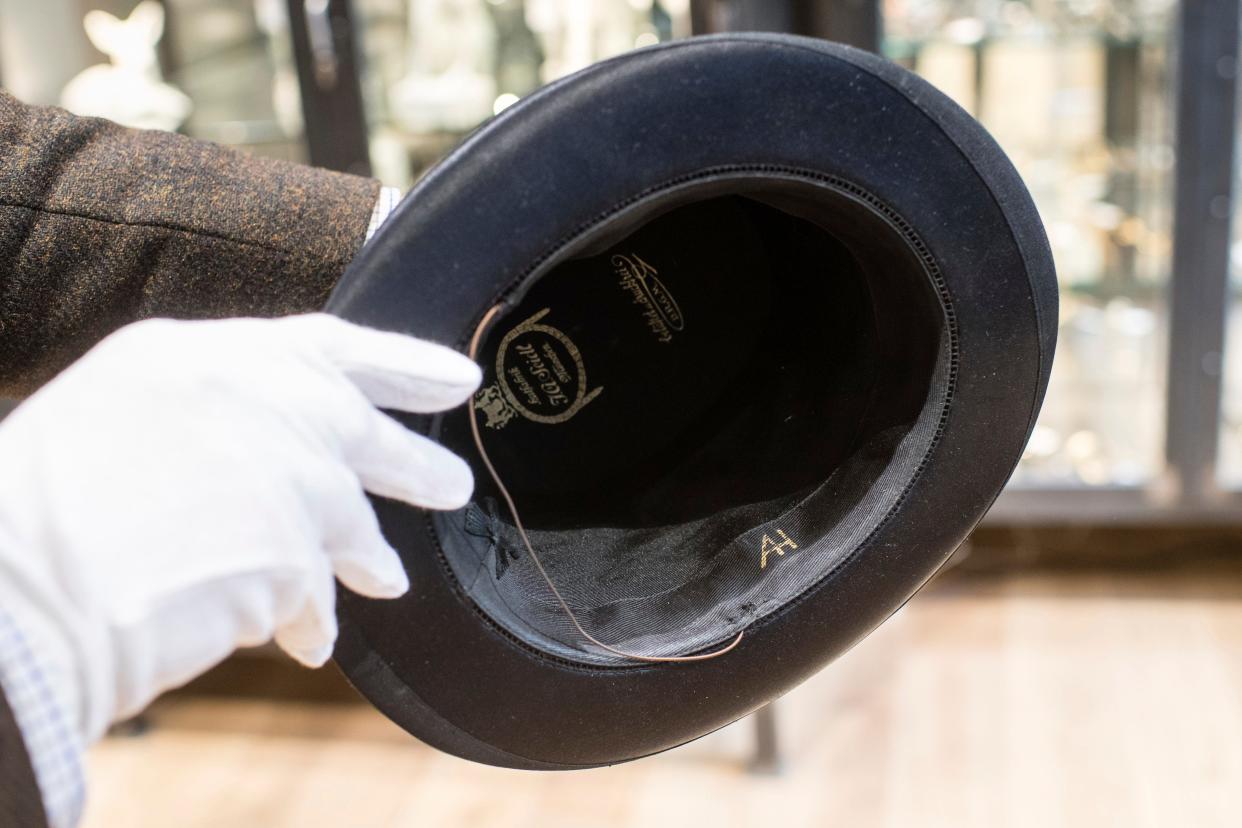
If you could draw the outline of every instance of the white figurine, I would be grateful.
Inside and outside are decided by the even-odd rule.
[[[187,119],[193,107],[190,99],[175,87],[164,82],[158,65],[156,47],[164,30],[164,10],[156,0],[143,0],[124,21],[102,10],[89,11],[82,20],[89,39],[112,62],[89,67],[70,80],[62,92],[61,103],[67,109],[79,115],[100,116],[128,126],[152,129],[175,130]]]

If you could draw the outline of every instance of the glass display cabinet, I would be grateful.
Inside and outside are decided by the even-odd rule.
[[[144,0],[0,0],[0,80],[19,97],[39,103],[71,103],[86,74],[103,84],[145,76],[132,97],[145,103],[140,113],[95,113],[159,119],[165,127],[260,153],[376,176],[403,190],[478,125],[545,83],[613,54],[697,32],[750,29],[784,30],[836,39],[879,52],[930,79],[988,127],[1026,179],[1046,223],[1062,286],[1060,342],[1047,401],[1018,472],[990,518],[1003,522],[1242,521],[1242,315],[1225,311],[1242,304],[1242,229],[1232,221],[1239,0],[634,0]]]
[[[891,1],[886,4],[884,53],[926,77],[984,123],[1007,152],[1032,190],[1048,230],[1062,287],[1059,347],[1046,403],[1013,485],[1139,486],[1158,478],[1164,470],[1163,433],[1168,316],[1166,298],[1170,265],[1173,151],[1169,41],[1175,9],[1170,1],[1121,4]]]
[[[0,80],[8,91],[27,102],[57,106],[139,125],[176,129],[193,136],[276,157],[307,161],[300,99],[284,0],[49,0],[0,0]]]
[[[362,78],[367,115],[370,154],[377,177],[403,189],[476,126],[539,87],[597,61],[634,48],[690,34],[689,0],[355,0],[351,8],[365,67]]]
[[[1171,2],[1167,0],[1031,0],[1027,2],[930,2],[887,0],[885,51],[943,86],[988,126],[1024,175],[1046,222],[1062,285],[1060,342],[1047,402],[1018,473],[991,516],[994,521],[1097,522],[1238,521],[1242,506],[1228,483],[1242,459],[1232,421],[1233,387],[1242,385],[1242,357],[1226,359],[1226,346],[1242,348],[1225,330],[1232,193],[1238,2]]]

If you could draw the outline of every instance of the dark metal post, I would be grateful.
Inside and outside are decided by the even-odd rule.
[[[1135,155],[1138,150],[1141,96],[1141,76],[1142,62],[1141,49],[1137,41],[1108,39],[1105,44],[1104,135],[1109,149],[1120,155]],[[1105,266],[1104,281],[1108,288],[1122,292],[1134,290],[1137,250],[1134,244],[1109,243]],[[1132,165],[1121,164],[1109,172],[1106,200],[1120,207],[1127,214],[1133,215],[1137,211],[1139,199],[1139,175]]]
[[[368,176],[371,171],[356,44],[350,0],[287,0],[310,161],[313,165]]]
[[[1185,503],[1201,502],[1214,494],[1222,381],[1222,362],[1228,294],[1228,255],[1231,238],[1239,0],[1194,0],[1182,3],[1178,49],[1176,183],[1170,314],[1166,451],[1169,470]]]
[[[702,34],[732,31],[755,31],[788,32],[793,31],[796,0],[691,0],[691,19],[692,29],[695,34]]]
[[[881,37],[881,16],[879,0],[691,0],[692,29],[696,34],[727,31],[768,31],[800,34],[837,41],[872,51],[878,51]]]
[[[756,750],[749,767],[753,773],[771,775],[779,773],[783,767],[779,747],[778,733],[774,703],[761,708],[751,716],[755,726]]]
[[[869,51],[878,52],[881,44],[882,32],[882,17],[879,0],[811,0],[807,2],[797,2],[792,4],[797,11],[794,32],[840,42]]]
[[[180,65],[175,44],[174,32],[176,32],[178,12],[170,0],[158,0],[163,9],[164,15],[164,33],[157,45],[159,66],[164,76],[175,78]]]

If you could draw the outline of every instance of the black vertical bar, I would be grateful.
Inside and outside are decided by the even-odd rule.
[[[972,72],[973,115],[977,118],[984,118],[985,85],[987,73],[986,65],[988,44],[988,38],[985,36],[978,39],[971,48]]]
[[[287,0],[295,61],[297,70],[310,162],[316,166],[368,176],[371,171],[355,34],[350,0]]]
[[[691,33],[695,35],[707,34],[720,30],[715,20],[715,0],[690,0]]]
[[[1104,138],[1108,147],[1118,157],[1135,156],[1139,149],[1138,145],[1141,93],[1141,48],[1137,41],[1130,40],[1122,41],[1109,38],[1105,44]],[[1133,292],[1137,260],[1137,249],[1132,242],[1110,241],[1107,249],[1103,282],[1108,290],[1120,293]],[[1139,205],[1139,182],[1135,165],[1119,164],[1109,171],[1105,200],[1121,208],[1127,215],[1136,215]]]
[[[797,0],[692,0],[691,9],[692,32],[702,34],[730,31],[756,31],[787,32],[793,29]]]
[[[169,78],[176,78],[180,63],[178,59],[175,45],[177,17],[177,12],[170,0],[158,0],[163,9],[164,15],[164,27],[163,34],[157,45],[158,55],[158,63],[163,76]]]
[[[766,31],[795,33],[832,40],[872,51],[878,51],[881,37],[881,16],[879,0],[691,0],[692,31],[697,34],[724,31]]]
[[[835,41],[873,52],[879,52],[882,36],[882,15],[879,0],[805,0],[795,3],[796,15],[794,32]]]
[[[764,775],[774,775],[782,770],[782,759],[779,744],[779,739],[775,708],[775,703],[771,703],[757,710],[752,717],[755,726],[756,748],[755,753],[750,763],[751,772]]]
[[[1222,360],[1228,292],[1228,254],[1231,230],[1235,100],[1239,27],[1239,0],[1190,0],[1181,4],[1178,54],[1176,176],[1172,276],[1170,288],[1170,345],[1168,371],[1166,451],[1169,468],[1186,502],[1202,501],[1214,491],[1222,381]]]

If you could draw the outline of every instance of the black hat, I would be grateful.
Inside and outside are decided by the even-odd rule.
[[[696,38],[627,54],[553,83],[482,127],[419,183],[342,279],[328,308],[353,321],[449,343],[463,350],[494,305],[479,354],[486,378],[472,405],[486,449],[513,497],[546,572],[591,637],[629,653],[668,656],[711,652],[745,636],[725,655],[691,663],[641,663],[595,645],[579,632],[544,580],[472,441],[467,410],[403,420],[465,456],[477,470],[475,502],[457,513],[431,513],[376,499],[384,534],[402,555],[414,588],[399,601],[376,601],[343,594],[337,660],[356,687],[396,723],[438,748],[475,761],[531,769],[590,767],[651,755],[719,728],[784,693],[863,637],[916,592],[978,523],[1015,467],[1042,401],[1056,340],[1057,300],[1053,261],[1036,211],[1014,168],[978,123],[921,79],[873,55],[826,42],[787,36],[745,34]]]

